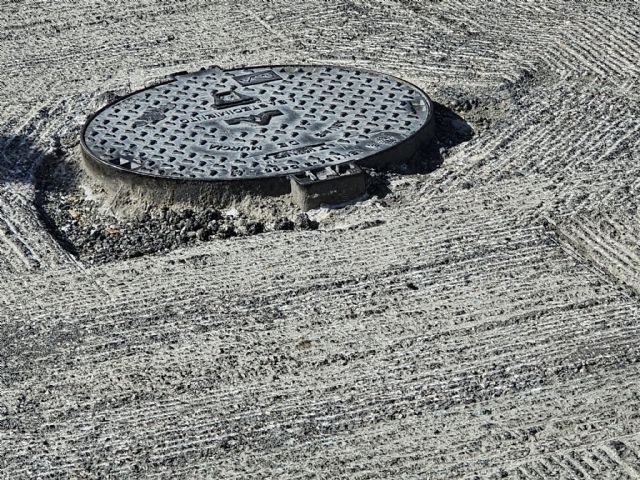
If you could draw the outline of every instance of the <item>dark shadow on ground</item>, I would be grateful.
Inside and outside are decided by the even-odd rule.
[[[47,196],[53,193],[70,192],[77,188],[77,172],[70,163],[64,160],[65,154],[61,147],[60,149],[44,156],[34,171],[35,184],[36,188],[35,195],[35,206],[41,222],[49,232],[65,250],[77,257],[79,253],[78,249],[74,243],[60,227],[59,223],[50,215],[47,207],[48,201]],[[71,211],[73,207],[71,203],[65,204],[64,196],[60,195],[57,207],[60,211]]]
[[[6,135],[0,135],[0,183],[4,184],[13,183],[33,183],[34,170],[45,155],[43,151],[33,145],[30,139],[24,135]]]
[[[383,169],[369,170],[369,182],[367,191],[371,195],[375,195],[381,198],[390,193],[388,173],[404,175],[425,174],[431,173],[442,165],[449,150],[454,147],[471,139],[475,134],[473,128],[461,117],[451,109],[437,102],[433,102],[434,112],[435,130],[433,140],[424,148],[406,162],[399,165],[389,166]]]
[[[51,147],[46,151],[34,145],[30,138],[24,135],[0,135],[0,188],[13,184],[32,184],[35,190],[34,205],[40,221],[44,228],[68,251],[75,254],[76,250],[71,241],[57,227],[55,223],[46,212],[43,207],[44,194],[53,173],[49,171],[54,166],[58,166],[64,164],[60,160],[63,156],[63,150],[57,138],[51,138]],[[55,178],[62,186],[72,178],[64,175]]]

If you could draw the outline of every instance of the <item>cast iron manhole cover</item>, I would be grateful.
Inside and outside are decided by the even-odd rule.
[[[330,66],[277,66],[225,70],[215,67],[197,72],[176,74],[167,82],[136,92],[105,107],[89,119],[82,132],[81,145],[86,158],[101,165],[101,171],[126,172],[159,178],[205,181],[232,181],[287,176],[310,170],[347,163],[370,164],[404,160],[429,141],[432,134],[432,105],[426,94],[413,85],[392,76],[364,70]]]

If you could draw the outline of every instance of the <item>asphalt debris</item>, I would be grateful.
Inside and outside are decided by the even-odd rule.
[[[163,208],[152,210],[137,218],[123,220],[101,212],[99,203],[85,199],[81,192],[67,193],[49,189],[41,197],[40,212],[45,216],[51,233],[59,239],[61,244],[81,260],[91,264],[100,264],[157,253],[165,253],[174,249],[199,243],[256,235],[272,231],[316,230],[319,225],[305,214],[299,214],[291,218],[283,217],[271,222],[252,219],[239,211],[229,216],[219,209],[208,207],[197,209],[177,209]]]

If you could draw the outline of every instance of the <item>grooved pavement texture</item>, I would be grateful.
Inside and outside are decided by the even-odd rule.
[[[634,1],[337,1],[327,2],[252,1],[24,2],[0,3],[0,372],[0,475],[4,478],[509,478],[624,479],[640,477],[640,302],[640,220],[637,209],[640,186],[640,4]],[[476,128],[476,137],[453,148],[440,168],[429,174],[395,178],[387,202],[368,202],[333,214],[337,220],[317,232],[278,232],[227,241],[214,241],[171,253],[97,266],[83,265],[57,244],[39,219],[35,205],[34,168],[59,148],[56,139],[76,134],[86,116],[108,90],[142,87],[147,79],[201,66],[322,62],[373,68],[408,78],[445,104],[454,91],[501,105],[487,129]]]

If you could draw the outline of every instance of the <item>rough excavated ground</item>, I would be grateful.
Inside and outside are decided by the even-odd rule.
[[[640,477],[640,215],[640,4],[636,1],[436,1],[409,0],[329,1],[70,1],[4,0],[0,8],[0,478],[509,478],[624,479]],[[200,236],[186,221],[208,213],[176,211],[156,218],[138,241],[135,220],[125,220],[83,181],[76,138],[86,115],[114,96],[173,72],[216,64],[224,66],[298,62],[355,65],[397,74],[423,87],[442,107],[440,131],[466,130],[474,135],[438,136],[439,168],[380,175],[370,197],[343,209],[313,211],[310,220],[298,220],[286,201],[256,213],[249,202],[210,213],[223,229],[246,232],[252,215],[262,218],[264,233]]]

